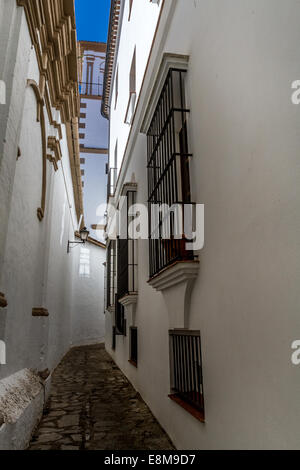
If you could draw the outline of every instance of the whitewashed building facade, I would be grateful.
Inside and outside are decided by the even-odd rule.
[[[300,336],[300,263],[299,108],[291,102],[291,83],[300,76],[299,30],[298,19],[300,8],[298,1],[260,0],[245,1],[191,0],[112,0],[102,112],[110,121],[109,154],[109,195],[107,255],[106,312],[106,348],[142,396],[178,449],[259,449],[298,448],[300,370],[293,364],[291,344]],[[142,239],[134,242],[115,238],[110,230],[113,220],[113,209],[121,208],[121,195],[131,204],[165,203],[205,204],[205,243],[203,249],[187,250],[185,244],[176,240],[147,240],[149,232],[140,227]],[[121,211],[121,228],[126,231],[134,217],[128,213],[124,204]]]
[[[74,6],[74,0],[41,1],[27,0],[0,0],[0,77],[1,89],[0,114],[0,350],[0,449],[21,449],[25,447],[40,416],[49,392],[52,371],[71,346],[100,342],[104,335],[103,299],[104,249],[89,241],[79,246],[71,244],[67,253],[68,241],[81,241],[76,235],[84,222],[80,165],[78,121],[79,117],[78,60]]]
[[[99,42],[79,41],[81,67],[80,68],[80,118],[79,122],[80,156],[81,170],[83,189],[83,199],[85,218],[85,222],[92,238],[100,242],[105,242],[103,234],[104,218],[106,207],[107,190],[106,185],[107,178],[106,174],[108,150],[108,122],[101,114],[101,109],[103,89],[103,84],[106,54],[106,44]]]

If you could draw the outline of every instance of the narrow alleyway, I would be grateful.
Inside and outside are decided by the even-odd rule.
[[[51,397],[40,424],[33,437],[29,449],[34,450],[166,450],[173,449],[172,444],[144,402],[106,352],[103,345],[73,348],[66,356],[53,374]]]

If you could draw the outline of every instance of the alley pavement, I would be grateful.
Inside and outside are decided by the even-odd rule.
[[[73,348],[65,357],[54,373],[52,379],[52,392],[41,421],[32,438],[29,450],[170,450],[174,449],[171,442],[154,417],[145,403],[110,357],[106,352],[103,345]]]

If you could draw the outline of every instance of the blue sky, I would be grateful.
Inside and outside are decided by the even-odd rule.
[[[75,1],[77,32],[77,39],[80,40],[94,41],[107,42],[108,21],[109,23],[110,0],[75,0]]]

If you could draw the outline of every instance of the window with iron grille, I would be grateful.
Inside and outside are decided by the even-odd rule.
[[[137,367],[138,361],[138,331],[136,327],[131,327],[130,330],[130,360],[129,360],[133,365]]]
[[[115,350],[116,348],[116,328],[114,325],[112,328],[112,350]]]
[[[170,224],[168,238],[163,235],[163,216],[160,212],[158,220],[154,219],[152,210],[155,205],[172,207],[177,203],[181,208],[185,204],[191,204],[191,197],[189,167],[189,160],[192,155],[188,150],[187,125],[188,117],[190,110],[186,108],[185,97],[185,85],[186,71],[172,68],[169,71],[147,134],[148,199],[149,209],[149,246],[150,278],[164,268],[177,261],[194,259],[193,252],[185,249],[186,241],[184,233],[178,234],[175,227],[176,223],[174,213],[170,211]],[[183,219],[180,226],[184,226]]]
[[[129,227],[135,216],[129,216],[129,209],[136,203],[136,191],[128,190],[125,197],[121,208],[119,206],[120,218],[120,233],[121,235],[118,239],[118,293],[120,298],[125,295],[135,293],[137,290],[137,244],[136,240],[130,237],[129,231]]]
[[[114,195],[116,187],[117,179],[117,173],[118,169],[117,165],[118,155],[118,141],[116,141],[114,153],[114,160],[111,168],[108,164],[106,172],[108,176],[107,183],[107,201],[108,201],[110,197]]]
[[[107,287],[106,290],[106,306],[107,308],[114,305],[116,289],[116,244],[115,240],[111,240],[107,248],[106,276]]]
[[[122,335],[126,336],[126,327],[125,310],[123,305],[119,302],[120,297],[119,293],[115,294],[115,319],[116,331],[116,335]]]
[[[171,375],[171,385],[172,393],[170,397],[179,403],[182,401],[188,405],[200,414],[200,419],[204,420],[204,398],[203,389],[202,366],[201,346],[200,331],[195,332],[186,330],[173,330],[169,332],[170,338],[170,353]]]

